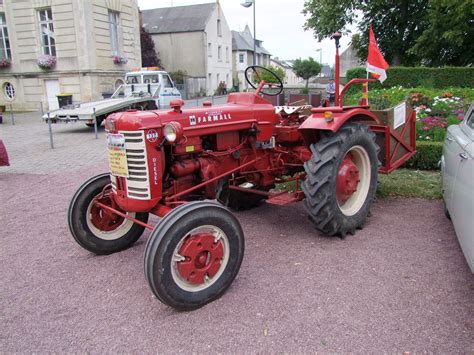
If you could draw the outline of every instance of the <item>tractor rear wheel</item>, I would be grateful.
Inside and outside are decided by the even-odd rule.
[[[178,310],[191,310],[199,308],[221,296],[229,287],[238,273],[244,254],[244,238],[242,229],[237,219],[224,207],[215,203],[197,201],[184,204],[174,209],[160,221],[150,236],[145,249],[144,266],[145,276],[153,293],[161,302]]]
[[[222,180],[218,183],[216,195],[216,200],[223,205],[235,211],[241,211],[250,209],[256,207],[261,204],[265,197],[261,195],[250,193],[229,189],[227,180]]]
[[[105,205],[118,209],[114,204],[111,197],[102,193],[110,183],[110,175],[106,173],[91,178],[82,185],[77,191],[73,197],[70,204],[68,214],[68,221],[70,231],[77,243],[87,250],[99,255],[105,254],[109,254],[123,250],[131,246],[137,241],[144,231],[144,227],[100,207],[95,204],[95,198],[102,195],[96,200]],[[145,223],[148,221],[148,213],[141,212],[137,213],[133,212],[128,212],[126,214]]]
[[[316,143],[311,145],[312,158],[305,163],[306,179],[302,185],[306,197],[304,204],[310,218],[318,230],[328,235],[339,235],[344,238],[347,233],[354,234],[355,230],[362,228],[375,196],[378,176],[378,154],[379,148],[375,142],[375,134],[369,131],[367,125],[354,123],[347,123],[339,129],[337,133],[321,132],[322,138]]]

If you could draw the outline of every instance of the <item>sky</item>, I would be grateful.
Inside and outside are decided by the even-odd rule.
[[[334,41],[326,39],[319,43],[314,37],[312,31],[306,31],[302,28],[306,19],[302,13],[304,0],[256,0],[256,38],[263,41],[263,45],[273,56],[284,60],[313,57],[317,62],[321,60],[325,64],[334,65],[335,48]],[[242,31],[248,24],[253,34],[253,7],[245,8],[239,4],[246,0],[219,0],[225,16],[231,30]],[[214,2],[210,0],[138,0],[138,4],[141,10],[163,7],[178,6]],[[343,36],[341,40],[341,52],[346,49],[350,41],[350,36]],[[321,47],[323,51],[315,51]]]

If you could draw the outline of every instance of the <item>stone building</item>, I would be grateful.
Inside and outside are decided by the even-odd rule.
[[[254,39],[248,26],[248,24],[242,32],[232,31],[232,41],[233,63],[233,71],[234,85],[238,85],[240,90],[246,90],[249,86],[245,79],[244,72],[247,67],[253,65]],[[271,55],[262,45],[262,41],[257,39],[255,48],[256,56],[256,65],[265,66],[269,65]]]
[[[214,94],[220,82],[225,82],[228,89],[232,84],[232,35],[219,2],[203,4],[152,9],[142,11],[142,23],[144,27],[151,35],[155,43],[155,49],[159,53],[162,65],[166,71],[171,72],[181,70],[187,73],[187,93],[189,97],[200,93],[210,95]]]
[[[350,46],[340,54],[340,76],[344,78],[347,76],[347,72],[350,68],[351,69],[359,67],[363,65],[361,60],[357,55],[356,50],[351,46]]]
[[[72,94],[72,102],[83,102],[101,98],[103,93],[113,91],[116,86],[120,84],[125,72],[132,68],[141,66],[141,60],[138,5],[136,0],[2,0],[0,6],[0,103],[9,103],[14,95],[13,107],[18,110],[43,108],[48,111],[59,107],[56,95],[63,93]],[[43,69],[39,65],[39,60],[44,62]]]

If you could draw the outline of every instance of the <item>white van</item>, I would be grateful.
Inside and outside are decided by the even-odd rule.
[[[157,108],[165,108],[169,107],[169,103],[174,99],[180,99],[181,95],[175,86],[167,72],[161,70],[157,67],[149,67],[147,68],[141,68],[133,71],[126,74],[125,79],[125,84],[123,85],[124,95],[126,97],[132,96],[142,92],[151,94],[151,95],[155,100]]]

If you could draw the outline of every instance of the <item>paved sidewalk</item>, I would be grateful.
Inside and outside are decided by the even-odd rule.
[[[49,149],[47,125],[36,114],[20,114],[14,127],[7,120],[0,128],[12,161],[12,167],[0,167],[0,348],[2,352],[111,353],[232,353],[255,352],[313,353],[318,352],[401,353],[405,351],[443,353],[474,353],[474,279],[464,259],[451,224],[444,216],[442,202],[413,199],[385,199],[376,201],[365,229],[345,239],[329,238],[317,233],[307,218],[302,203],[286,206],[272,206],[264,204],[256,209],[236,214],[244,229],[246,244],[244,261],[235,282],[222,298],[194,312],[177,312],[161,304],[152,296],[143,274],[143,255],[149,231],[131,249],[108,256],[95,256],[81,248],[70,235],[67,224],[67,209],[72,195],[84,179],[107,170],[104,130],[95,141],[93,131],[79,123],[54,125],[56,149]]]
[[[55,149],[51,149],[50,144],[48,126],[41,118],[41,112],[33,112],[29,113],[15,113],[15,125],[12,125],[8,113],[4,117],[3,124],[0,124],[0,137],[4,142],[8,151],[11,167],[1,167],[0,173],[52,174],[79,169],[98,163],[107,163],[105,132],[103,126],[99,128],[98,139],[95,139],[94,129],[88,127],[83,123],[64,123],[52,125],[54,145]]]

